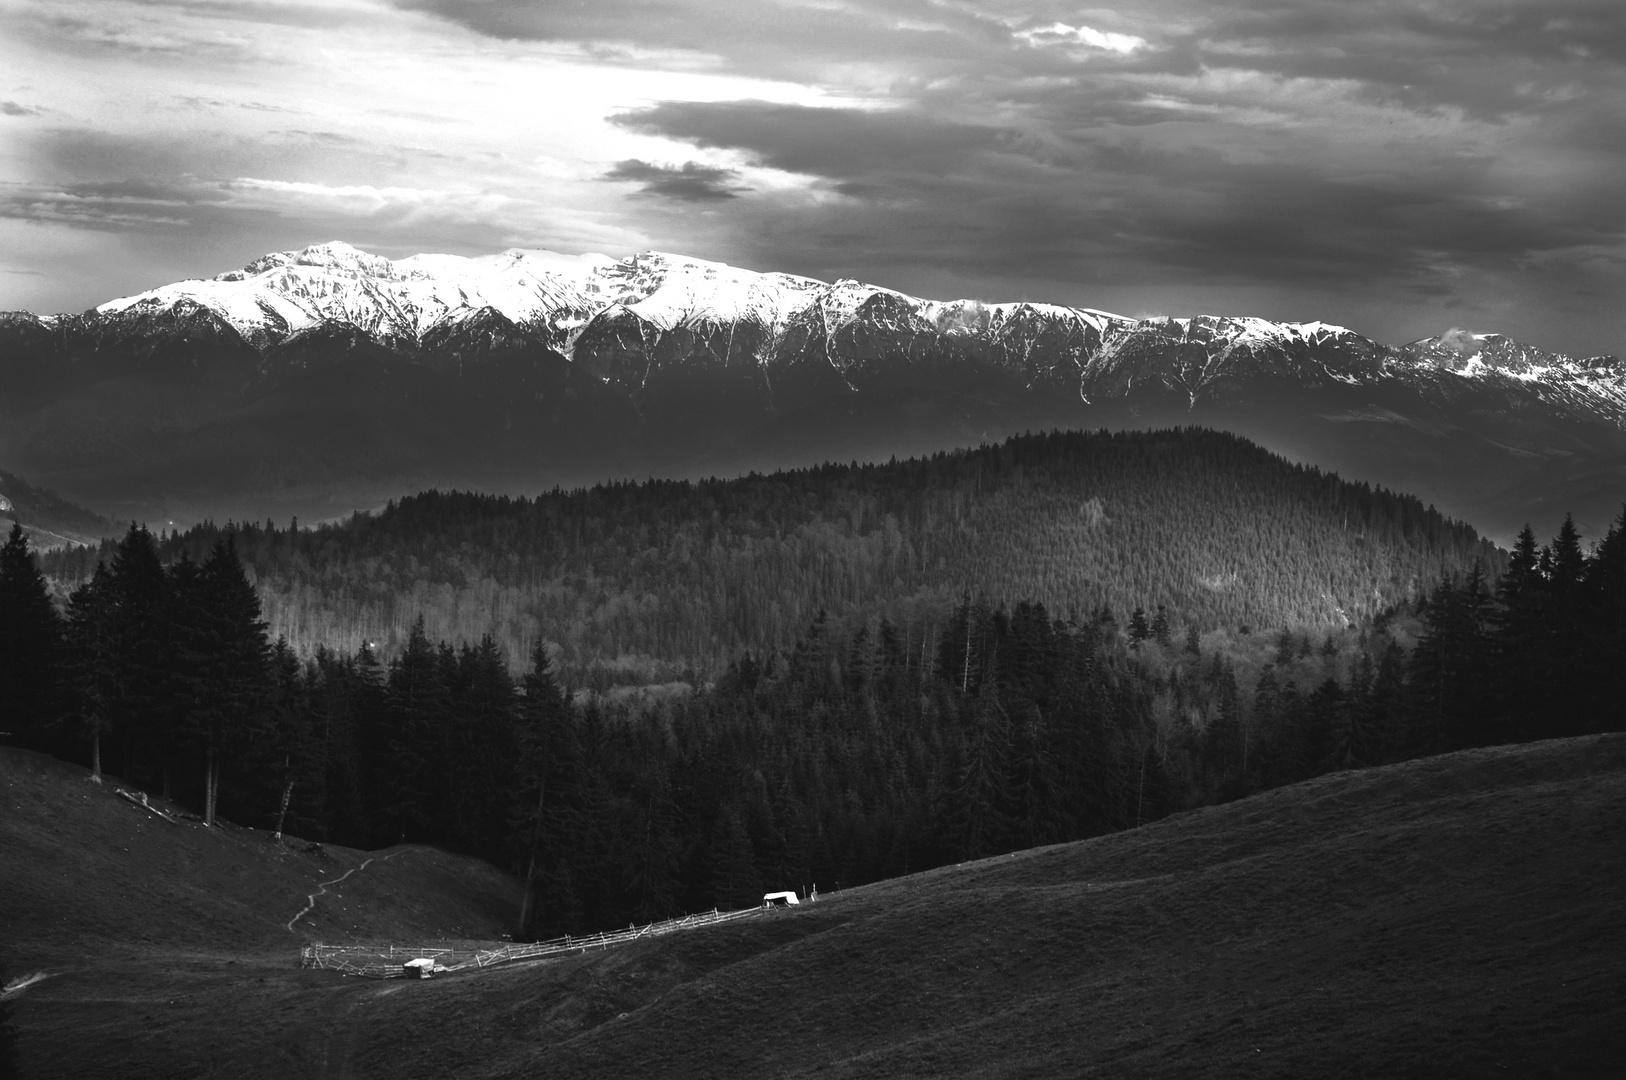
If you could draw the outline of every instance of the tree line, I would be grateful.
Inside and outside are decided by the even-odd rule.
[[[1570,521],[1541,548],[1528,529],[1496,579],[1474,566],[1360,625],[1253,632],[1207,629],[1164,603],[1060,617],[1036,601],[1004,605],[965,593],[936,627],[817,613],[790,648],[740,653],[710,686],[639,705],[561,687],[545,644],[536,644],[517,678],[497,642],[433,643],[419,620],[387,664],[369,647],[299,657],[284,640],[271,641],[230,534],[202,560],[161,561],[154,537],[134,526],[59,615],[20,529],[0,553],[0,643],[12,741],[104,767],[132,783],[246,824],[367,848],[408,840],[445,844],[486,858],[526,880],[522,934],[577,932],[690,911],[755,903],[768,888],[839,888],[975,857],[1103,833],[1308,777],[1475,745],[1620,729],[1626,630],[1626,512],[1600,544],[1584,553]]]
[[[1234,435],[1190,429],[1153,432],[1073,432],[1029,435],[973,450],[882,464],[838,465],[726,480],[619,483],[521,498],[434,491],[400,500],[379,513],[313,529],[266,523],[203,526],[159,537],[161,557],[203,559],[227,531],[260,592],[267,622],[303,657],[371,641],[386,661],[400,653],[420,616],[431,639],[475,642],[489,634],[518,669],[541,640],[549,644],[562,678],[589,686],[715,679],[739,653],[788,650],[821,609],[842,622],[885,615],[900,626],[939,628],[963,591],[1037,602],[1059,615],[1080,617],[1104,604],[1119,610],[1162,604],[1203,627],[1341,626],[1423,593],[1441,576],[1478,564],[1489,577],[1502,571],[1498,549],[1418,500],[1287,462]],[[111,541],[101,549],[51,553],[43,565],[65,591],[77,586],[113,555]]]

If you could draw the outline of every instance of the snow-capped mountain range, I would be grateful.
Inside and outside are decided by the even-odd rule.
[[[1235,431],[1291,456],[1420,495],[1503,535],[1567,509],[1607,523],[1626,496],[1626,365],[1613,358],[1573,359],[1500,337],[1456,331],[1394,347],[1334,324],[1209,315],[1138,320],[1100,310],[1025,302],[937,301],[847,279],[828,282],[651,251],[622,259],[519,249],[477,258],[424,254],[396,260],[334,242],[266,256],[211,279],[176,282],[74,315],[0,314],[0,465],[94,506],[172,518],[282,510],[320,518],[434,484],[520,491],[618,476],[692,475],[928,452],[1048,427],[1204,425]]]
[[[1556,407],[1626,426],[1626,366],[1611,357],[1577,360],[1491,335],[1455,332],[1397,347],[1382,345],[1341,326],[1218,316],[1137,320],[1099,310],[1026,302],[935,301],[847,279],[829,283],[795,275],[757,272],[684,256],[650,251],[623,259],[517,249],[482,257],[422,254],[394,261],[336,242],[266,256],[212,279],[183,281],[107,302],[79,316],[6,316],[14,335],[30,320],[42,331],[78,332],[97,339],[239,339],[261,353],[315,331],[357,333],[404,356],[476,350],[497,336],[543,344],[628,392],[638,392],[662,366],[717,366],[744,374],[756,368],[770,384],[777,369],[815,363],[837,374],[894,357],[946,356],[983,362],[1021,378],[1031,388],[1076,392],[1086,403],[1155,386],[1197,402],[1261,377],[1367,386],[1393,379],[1509,381]]]

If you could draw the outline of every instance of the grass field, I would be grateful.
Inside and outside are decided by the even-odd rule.
[[[594,954],[419,981],[372,982],[294,968],[304,940],[494,938],[508,928],[514,885],[482,865],[424,847],[370,853],[280,848],[253,830],[172,826],[90,784],[72,767],[16,751],[0,751],[0,925],[6,929],[5,976],[48,975],[11,998],[23,1076],[929,1077],[1620,1077],[1626,1070],[1626,736],[1612,735],[1470,752],[1321,779],[1104,838],[976,862],[823,897],[818,904]],[[370,858],[378,859],[337,886],[289,931],[309,892]]]

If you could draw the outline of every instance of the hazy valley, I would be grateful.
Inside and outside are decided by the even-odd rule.
[[[1507,543],[1522,525],[1574,514],[1588,535],[1600,535],[1614,515],[1626,466],[1626,369],[1612,357],[1575,360],[1492,335],[1451,334],[1393,348],[1332,325],[1211,316],[1138,321],[1100,311],[1043,304],[924,300],[851,280],[828,283],[652,252],[622,260],[519,251],[473,259],[428,254],[394,262],[336,243],[270,255],[216,279],[175,283],[73,316],[0,315],[0,460],[29,480],[115,515],[185,525],[207,518],[327,520],[432,486],[525,494],[618,478],[723,476],[851,459],[881,461],[1054,428],[1207,426],[1240,433],[1287,457],[1415,495]]]

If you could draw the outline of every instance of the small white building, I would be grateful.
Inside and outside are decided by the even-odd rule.
[[[794,906],[799,904],[798,895],[793,891],[768,892],[763,898],[763,907],[773,907]]]

